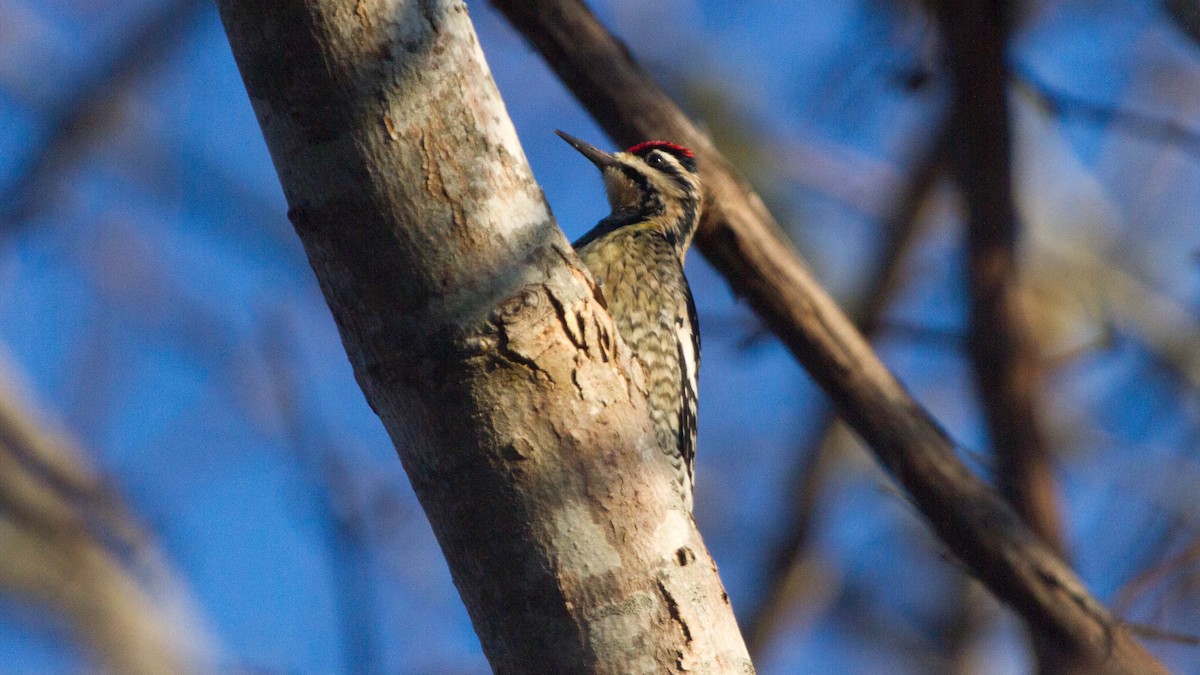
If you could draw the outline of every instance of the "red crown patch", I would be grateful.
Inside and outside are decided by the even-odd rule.
[[[645,151],[653,149],[662,149],[676,152],[685,157],[692,158],[694,154],[689,149],[674,143],[656,140],[652,140],[639,143],[630,147],[625,151],[630,154],[639,154]]]

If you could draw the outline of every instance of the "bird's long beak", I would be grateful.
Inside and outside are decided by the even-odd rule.
[[[555,133],[562,138],[594,164],[603,171],[606,167],[614,165],[616,162],[612,155],[582,140],[568,134],[560,130],[555,130]]]

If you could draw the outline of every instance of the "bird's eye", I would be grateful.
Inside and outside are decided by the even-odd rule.
[[[666,166],[666,162],[662,155],[657,152],[653,152],[648,158],[648,163],[652,166],[656,168],[661,168]]]

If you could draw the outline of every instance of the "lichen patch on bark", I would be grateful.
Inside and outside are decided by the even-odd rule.
[[[692,529],[689,515],[678,509],[667,510],[664,520],[655,528],[654,537],[657,553],[664,559],[676,559],[679,549],[686,547],[689,542]]]
[[[555,512],[552,540],[558,559],[561,574],[565,574],[581,580],[608,573],[622,565],[621,555],[608,542],[604,527],[594,521],[591,510],[582,505],[568,505]]]
[[[624,673],[652,673],[661,671],[661,662],[655,657],[654,650],[655,645],[646,643],[646,618],[662,613],[661,602],[657,595],[647,592],[634,592],[621,602],[601,606],[589,613],[589,645],[595,653],[606,655],[620,654]]]

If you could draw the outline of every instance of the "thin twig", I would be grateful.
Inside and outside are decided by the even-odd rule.
[[[1135,634],[1148,639],[1157,641],[1168,642],[1191,646],[1200,646],[1200,636],[1189,634],[1171,631],[1148,625],[1125,622],[1123,625],[1127,627]]]
[[[1074,118],[1102,124],[1111,124],[1133,134],[1161,143],[1178,147],[1192,155],[1200,155],[1200,130],[1179,121],[1061,91],[1043,81],[1028,67],[1014,60],[1011,66],[1010,81],[1022,87],[1050,114],[1061,119]]]
[[[1200,537],[1197,538],[1179,553],[1148,567],[1124,584],[1117,593],[1113,605],[1116,612],[1124,614],[1136,599],[1147,591],[1151,587],[1160,583],[1172,574],[1200,559]]]

